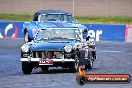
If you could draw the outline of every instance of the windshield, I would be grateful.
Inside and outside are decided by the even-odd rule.
[[[73,17],[71,15],[63,14],[48,14],[44,15],[41,15],[40,20],[42,21],[40,22],[51,21],[65,21],[72,22],[73,21]]]
[[[74,29],[47,29],[43,30],[40,30],[37,35],[36,38],[36,40],[47,39],[45,40],[50,39],[75,39],[76,37],[76,33]]]

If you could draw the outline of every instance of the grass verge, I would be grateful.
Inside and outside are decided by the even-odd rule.
[[[107,19],[103,16],[90,16],[92,17],[86,16],[88,17],[75,17],[75,21],[76,20],[80,23],[85,23],[100,24],[132,24],[132,17],[125,17],[117,16],[111,17],[110,15]],[[0,21],[32,21],[33,15],[27,15],[13,14],[0,14]]]

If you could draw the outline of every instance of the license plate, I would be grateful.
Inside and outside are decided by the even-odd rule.
[[[39,65],[53,65],[53,60],[40,60],[39,63]]]

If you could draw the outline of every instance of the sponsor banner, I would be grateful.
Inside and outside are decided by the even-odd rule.
[[[23,34],[22,32],[23,24],[25,22],[2,22],[4,21],[0,22],[0,38],[23,38]]]
[[[124,42],[126,38],[127,41],[131,40],[130,39],[128,34],[128,37],[126,31],[125,33],[126,29],[126,25],[120,25],[104,24],[82,24],[85,25],[88,29],[88,35],[90,35],[92,39],[94,39],[96,41],[119,41]],[[1,21],[0,24],[0,38],[23,38],[23,36],[24,36],[22,32],[23,27],[23,23],[25,22],[10,22],[6,21],[8,22]]]
[[[127,25],[126,27],[125,38],[125,42],[132,42],[132,25]]]
[[[121,25],[107,24],[82,24],[85,25],[88,29],[88,35],[92,36],[90,37],[97,41],[115,41],[124,42],[125,40],[125,33],[126,25]]]

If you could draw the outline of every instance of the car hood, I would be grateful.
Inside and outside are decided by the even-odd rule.
[[[58,22],[51,22],[37,23],[36,21],[36,24],[39,29],[48,28],[77,28],[82,29],[87,28],[83,25],[79,24],[68,23]]]
[[[33,51],[63,51],[64,47],[69,44],[73,46],[74,42],[73,44],[73,40],[72,42],[70,41],[58,41],[60,42],[56,41],[43,42],[45,41],[41,42],[43,41],[39,42],[36,42],[32,44],[31,45],[30,49]]]

